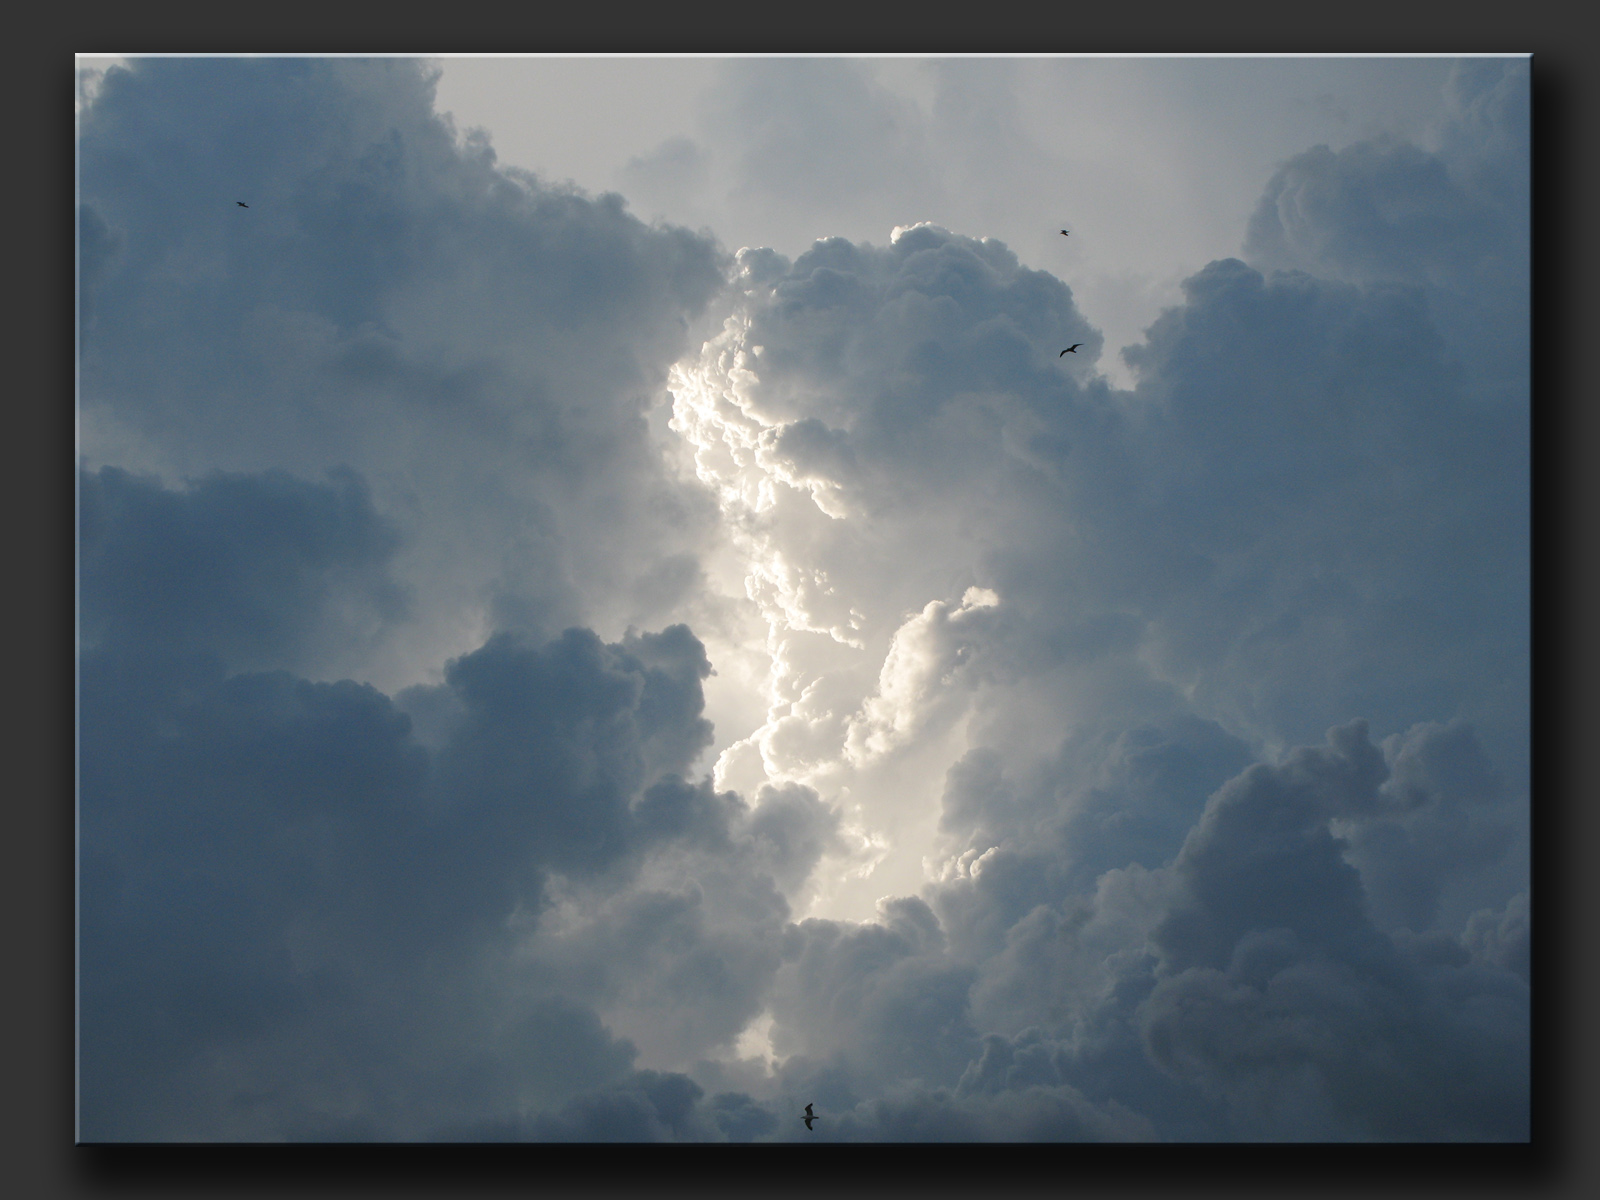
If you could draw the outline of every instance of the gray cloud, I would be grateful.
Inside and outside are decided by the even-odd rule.
[[[721,76],[703,100],[705,126],[728,144],[735,163],[729,198],[744,205],[757,204],[774,219],[803,228],[809,222],[812,237],[823,237],[865,211],[877,214],[885,226],[926,215],[926,205],[940,195],[940,180],[931,160],[926,124],[918,107],[882,85],[866,65],[843,59],[730,60],[722,64]]]
[[[990,1037],[976,1077],[1017,1089],[1062,1079],[1092,1099],[1105,1095],[1107,1063],[1115,1064],[1113,1096],[1174,1132],[1189,1125],[1189,1136],[1276,1139],[1521,1140],[1528,1132],[1527,990],[1514,968],[1526,909],[1479,914],[1461,935],[1386,936],[1370,921],[1361,874],[1345,858],[1349,845],[1331,832],[1341,816],[1382,812],[1390,768],[1359,723],[1330,731],[1327,746],[1300,748],[1276,765],[1254,764],[1215,791],[1172,864],[1151,873],[1136,867],[1108,872],[1091,898],[1060,901],[1006,916],[1002,951],[981,966],[972,994],[978,1020],[1039,1026],[1008,1039]],[[1220,1124],[1199,1124],[1180,1087],[1196,1087],[1225,1106]],[[987,883],[986,869],[974,880],[941,885],[939,910],[960,914],[962,895]],[[1148,1061],[1128,1061],[1130,1034],[1135,1036]]]
[[[110,467],[79,474],[81,624],[84,641],[209,651],[234,667],[326,666],[406,615],[406,593],[389,575],[401,539],[393,525],[374,510],[366,482],[347,468],[331,471],[328,485],[309,484],[278,470],[251,476],[214,472],[182,491],[167,491],[156,482]]]
[[[318,1136],[344,1115],[361,1116],[371,1136],[416,1136],[453,1113],[560,1101],[628,1070],[637,1051],[605,1030],[592,1008],[541,985],[555,965],[517,964],[513,949],[551,904],[551,880],[608,877],[625,911],[602,923],[605,938],[646,952],[671,924],[683,954],[651,969],[688,980],[682,1012],[701,1010],[694,991],[722,990],[702,969],[719,953],[750,992],[774,969],[750,940],[788,915],[767,868],[791,880],[815,857],[827,825],[812,796],[796,795],[750,814],[738,797],[687,785],[681,776],[709,736],[699,684],[709,670],[702,646],[682,625],[608,645],[581,629],[536,648],[503,633],[450,665],[445,679],[456,715],[432,753],[411,736],[410,719],[370,685],[310,682],[283,671],[229,671],[241,630],[308,627],[322,612],[331,577],[388,549],[354,479],[310,486],[280,474],[222,478],[178,494],[107,471],[86,478],[86,614],[114,610],[82,662],[83,1131],[88,1138]],[[734,908],[750,933],[703,931],[653,904],[648,888],[627,897],[643,856],[677,847],[727,850],[749,844],[743,887],[763,902]],[[229,564],[264,557],[269,570],[242,605]],[[734,1036],[754,1010],[750,995],[695,1044]],[[223,521],[248,534],[223,553],[197,534]]]
[[[1152,933],[1162,977],[1141,1008],[1145,1035],[1156,1062],[1176,1074],[1197,1078],[1230,1104],[1232,1121],[1269,1137],[1523,1140],[1529,1135],[1526,982],[1507,971],[1477,967],[1456,938],[1390,941],[1369,922],[1359,873],[1344,860],[1328,818],[1375,811],[1387,767],[1360,724],[1331,730],[1326,748],[1298,750],[1277,767],[1255,766],[1218,791],[1173,865],[1175,897]]]
[[[155,60],[108,74],[83,116],[80,888],[82,1134],[95,1139],[794,1140],[1523,1140],[1529,1135],[1526,372],[1461,353],[1467,316],[1526,317],[1520,226],[1525,77],[1483,64],[1456,71],[1435,150],[1382,138],[1292,158],[1268,186],[1243,255],[1204,266],[1129,357],[1138,386],[1116,390],[1096,370],[1103,343],[1065,284],[994,241],[918,224],[880,245],[827,237],[796,258],[747,248],[730,264],[710,238],[632,219],[622,198],[545,187],[433,115],[429,76],[401,60]],[[753,194],[794,203],[835,189],[888,143],[905,186],[923,184],[919,120],[851,64],[726,73],[744,107],[715,146],[667,145],[634,174],[684,190],[731,153]],[[955,96],[1015,82],[956,72],[943,82],[947,126]],[[712,695],[751,724],[727,734],[707,718]]]
[[[307,478],[346,465],[366,477],[376,504],[408,538],[392,569],[413,592],[412,619],[354,670],[396,685],[414,682],[500,625],[547,637],[570,624],[665,624],[705,540],[713,517],[704,498],[672,481],[649,437],[647,417],[694,322],[723,285],[722,255],[713,242],[677,228],[646,228],[615,195],[592,198],[498,169],[485,141],[460,137],[432,111],[432,79],[414,60],[152,59],[112,71],[80,122],[80,219],[91,317],[81,351],[83,449],[91,465],[135,466],[171,481],[208,472],[283,469]]]
[[[1394,138],[1352,144],[1336,153],[1321,145],[1293,158],[1276,173],[1250,220],[1245,256],[1263,268],[1305,270],[1321,276],[1358,282],[1402,282],[1422,289],[1439,328],[1455,356],[1473,362],[1467,377],[1474,394],[1494,403],[1514,403],[1526,388],[1530,366],[1529,289],[1529,83],[1527,62],[1515,60],[1462,60],[1453,65],[1445,91],[1447,103],[1435,153]]]
[[[1118,395],[1053,363],[1052,328],[1072,329],[1071,294],[1034,281],[1002,248],[921,226],[882,249],[826,241],[795,261],[744,252],[744,351],[726,392],[760,428],[780,490],[769,537],[793,531],[836,589],[876,599],[891,620],[970,571],[1002,599],[975,649],[968,751],[947,776],[941,827],[957,853],[928,896],[939,922],[915,937],[887,915],[860,929],[810,922],[774,993],[774,1044],[797,1055],[786,1068],[845,1111],[894,1086],[931,1097],[977,1060],[984,1030],[1044,1029],[1066,1044],[1062,1080],[1096,1104],[1114,1099],[1179,1137],[1494,1138],[1526,1137],[1526,996],[1517,974],[1518,918],[1471,902],[1516,891],[1517,794],[1459,714],[1490,729],[1516,780],[1525,768],[1525,572],[1525,560],[1526,409],[1479,404],[1475,376],[1434,321],[1433,281],[1385,250],[1390,235],[1433,260],[1484,229],[1452,218],[1458,184],[1425,152],[1388,143],[1356,146],[1328,167],[1355,187],[1304,216],[1324,236],[1377,186],[1412,205],[1437,242],[1373,226],[1360,249],[1384,270],[1263,273],[1236,259],[1200,271],[1133,357],[1139,388]],[[1261,756],[1261,742],[1293,745],[1316,722],[1365,712],[1391,735],[1380,751],[1361,724],[1336,725],[1329,746]],[[849,534],[806,514],[819,476],[836,490],[813,504]],[[880,645],[888,629],[868,611],[856,628]],[[1447,1086],[1459,1100],[1430,1106],[1430,1091]],[[980,1127],[950,1117],[941,1136]],[[908,1029],[920,1054],[896,1054]]]
[[[819,921],[802,922],[786,939],[785,958],[791,962],[779,975],[774,1000],[774,1047],[783,1055],[803,1049],[807,1058],[839,1061],[857,1081],[916,1079],[932,1084],[956,1082],[978,1047],[967,1009],[971,972],[961,965],[942,961],[938,923],[922,900],[905,898],[887,903],[884,923],[854,927]]]
[[[976,581],[1000,593],[1002,634],[986,652],[991,672],[1037,674],[1047,666],[1137,648],[1165,679],[1195,696],[1205,715],[1284,745],[1361,712],[1386,732],[1454,714],[1471,719],[1498,753],[1524,754],[1526,588],[1499,567],[1527,552],[1526,408],[1482,406],[1470,397],[1470,366],[1451,357],[1420,289],[1392,282],[1350,283],[1293,272],[1265,276],[1237,259],[1213,263],[1184,284],[1187,302],[1158,320],[1133,358],[1141,384],[1129,395],[1058,361],[1060,345],[1092,338],[1063,284],[1021,267],[1005,248],[922,226],[883,249],[825,241],[793,262],[746,254],[743,415],[775,449],[766,476],[832,489],[814,503],[847,522],[810,516],[811,496],[780,487],[770,523],[825,568],[839,593],[873,596],[862,629],[882,638],[885,624]]]

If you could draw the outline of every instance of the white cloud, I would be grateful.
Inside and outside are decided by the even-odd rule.
[[[974,649],[973,634],[982,630],[981,612],[999,606],[999,597],[990,589],[970,587],[957,607],[933,600],[895,632],[882,666],[876,691],[865,700],[858,714],[850,720],[846,736],[845,756],[858,763],[872,762],[922,734],[940,708],[947,708],[958,670],[965,666]]]

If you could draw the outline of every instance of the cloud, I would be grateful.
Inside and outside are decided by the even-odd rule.
[[[786,966],[775,983],[773,1046],[783,1056],[802,1050],[809,1060],[837,1059],[856,1080],[910,1079],[953,1084],[972,1057],[978,1041],[967,1015],[968,968],[941,960],[937,922],[923,901],[910,898],[885,903],[886,922],[855,927],[827,921],[804,921],[785,939]]]
[[[1185,282],[1185,303],[1162,316],[1132,359],[1139,387],[1124,393],[1056,354],[1063,339],[1095,341],[1062,284],[1022,266],[1005,247],[922,226],[900,231],[886,248],[826,240],[792,262],[770,253],[742,252],[738,311],[675,380],[675,426],[695,450],[698,474],[720,497],[779,663],[765,726],[722,760],[729,787],[789,776],[839,797],[895,722],[916,723],[883,689],[912,689],[909,616],[981,586],[1005,599],[972,652],[985,663],[968,723],[951,737],[1041,755],[1068,736],[1119,736],[1155,705],[1218,722],[1248,742],[1278,751],[1358,714],[1387,733],[1454,716],[1470,720],[1515,778],[1524,772],[1526,589],[1500,566],[1526,558],[1526,409],[1478,404],[1419,287],[1395,281],[1350,282],[1293,271],[1265,275],[1237,258],[1213,263]],[[918,771],[917,789],[943,774],[963,747]]]
[[[1464,717],[1515,753],[1525,730],[1522,685],[1486,693],[1483,679],[1515,677],[1526,654],[1520,563],[1525,410],[1480,405],[1472,372],[1435,323],[1430,283],[1372,241],[1378,272],[1261,271],[1235,258],[1200,270],[1132,359],[1139,386],[1121,394],[1053,364],[1039,302],[1013,314],[1008,299],[1036,286],[1005,249],[921,225],[876,248],[826,241],[798,259],[742,253],[743,306],[678,385],[676,422],[743,531],[755,578],[765,562],[807,561],[827,589],[794,588],[768,610],[791,700],[762,743],[766,771],[794,771],[827,795],[875,791],[890,855],[908,843],[948,849],[928,895],[940,949],[920,950],[883,915],[861,928],[814,922],[774,994],[773,1044],[841,1109],[887,1087],[951,1088],[987,1029],[1099,1030],[1070,1042],[1068,1083],[1190,1137],[1522,1138],[1526,1128],[1524,996],[1513,972],[1484,972],[1460,942],[1467,910],[1443,893],[1508,894],[1501,846],[1519,811]],[[881,754],[924,708],[952,699],[955,645],[936,637],[956,605],[914,597],[942,568],[944,597],[961,576],[1005,599],[972,647],[983,663],[964,726],[944,745],[945,803],[938,833],[892,817],[899,796],[927,795],[936,737],[902,734],[925,758],[893,784],[865,772],[872,735]],[[1344,154],[1440,226],[1441,249],[1474,232],[1450,223],[1451,178],[1422,151],[1381,143]],[[1380,751],[1362,723],[1336,724],[1328,748],[1289,749],[1314,722],[1364,713],[1392,733]],[[1389,1081],[1450,1078],[1462,1101],[1426,1112],[1427,1086]],[[821,609],[852,614],[853,647],[798,636],[837,628]],[[1452,1046],[1481,1035],[1481,1055],[1451,1078]],[[802,429],[813,457],[761,455]],[[884,859],[857,891],[906,886]],[[1432,1023],[1438,1035],[1407,1054],[1404,1031]],[[893,1051],[904,1028],[923,1045],[915,1063]],[[1441,1016],[1464,995],[1486,1023]],[[1403,1096],[1390,1107],[1361,1105],[1366,1088]],[[1488,914],[1473,925],[1475,944],[1494,947]],[[1215,1121],[1195,1114],[1206,1095],[1225,1102]],[[804,717],[804,754],[782,731]],[[1070,294],[1057,293],[1061,327],[1071,328]]]
[[[1525,553],[1526,419],[1522,410],[1483,409],[1457,384],[1463,368],[1448,359],[1420,295],[1387,285],[1338,285],[1293,272],[1265,278],[1238,261],[1213,264],[1186,284],[1190,302],[1155,324],[1136,361],[1143,374],[1140,391],[1159,405],[1170,448],[1149,513],[1159,512],[1161,532],[1197,555],[1193,588],[1180,588],[1165,601],[1158,658],[1172,675],[1208,691],[1214,681],[1239,697],[1244,675],[1281,721],[1300,703],[1306,710],[1294,727],[1340,715],[1320,695],[1396,728],[1449,711],[1479,717],[1484,709],[1458,709],[1484,678],[1503,678],[1526,649],[1510,632],[1523,628],[1524,591],[1515,585],[1466,595],[1448,583],[1475,556],[1482,572]],[[1405,655],[1413,666],[1408,679],[1385,685],[1382,660]],[[1523,702],[1520,695],[1496,706],[1494,722],[1516,722]],[[1226,607],[1225,596],[1254,596],[1247,609]]]
[[[1518,857],[1518,827],[1503,777],[1487,760],[1470,725],[1458,720],[1445,725],[1425,723],[1385,740],[1385,752],[1393,772],[1382,788],[1387,802],[1379,813],[1343,824],[1342,831],[1350,840],[1350,860],[1359,867],[1376,917],[1386,926],[1422,931],[1438,926],[1447,889],[1464,890],[1474,878]],[[1460,899],[1450,905],[1450,923],[1457,923],[1470,902]]]
[[[663,400],[667,366],[687,348],[688,330],[723,286],[724,257],[713,241],[673,227],[645,227],[617,195],[590,197],[500,169],[483,138],[461,137],[432,110],[433,76],[411,59],[141,59],[113,71],[79,123],[80,217],[87,323],[80,357],[82,449],[90,465],[140,470],[165,480],[279,469],[307,479],[346,466],[365,478],[375,505],[406,539],[390,568],[412,597],[411,618],[351,670],[386,687],[436,680],[445,659],[476,646],[492,628],[515,627],[543,639],[572,624],[663,626],[691,583],[714,515],[702,497],[674,482],[649,434],[648,413]]]
[[[1502,915],[1483,911],[1458,934],[1385,934],[1369,919],[1361,873],[1347,861],[1348,843],[1332,832],[1339,821],[1382,813],[1390,804],[1391,764],[1360,722],[1330,730],[1326,743],[1247,767],[1214,791],[1175,858],[1153,871],[1132,865],[1103,873],[1092,893],[1049,894],[1022,854],[993,852],[917,899],[886,901],[872,924],[803,921],[790,933],[773,993],[773,1045],[790,1055],[779,1073],[774,1112],[815,1099],[829,1121],[826,1138],[877,1140],[1524,1140],[1528,1135],[1527,986],[1517,971],[1527,920],[1520,896]],[[973,900],[997,913],[998,925],[975,937],[970,917]]]
[[[703,100],[706,124],[736,162],[729,197],[743,207],[757,203],[777,220],[812,224],[811,236],[820,237],[864,210],[879,212],[891,224],[906,217],[905,205],[925,205],[940,189],[919,107],[881,84],[868,65],[844,59],[781,59],[729,60],[722,64],[721,77]]]
[[[1448,120],[1428,145],[1378,137],[1289,159],[1269,185],[1243,253],[1196,270],[1127,361],[1136,385],[1113,387],[1071,287],[999,242],[896,216],[881,244],[828,236],[793,258],[633,219],[622,198],[547,187],[433,114],[430,75],[402,60],[170,60],[109,71],[81,118],[82,317],[80,916],[83,1135],[92,1140],[1522,1140],[1529,1136],[1526,375],[1462,353],[1463,313],[1526,314],[1518,246],[1519,72],[1470,66],[1451,77]],[[901,182],[919,180],[922,120],[850,63],[725,77],[748,102],[720,141],[668,145],[635,172],[667,188],[737,161],[752,194],[796,202],[898,145]],[[953,74],[941,84],[947,126],[954,96],[1018,81]],[[821,136],[837,151],[799,181],[792,155]]]
[[[1390,941],[1368,921],[1359,873],[1345,861],[1328,817],[1374,810],[1387,769],[1362,725],[1332,729],[1327,748],[1298,750],[1278,767],[1254,766],[1216,793],[1174,864],[1175,898],[1152,934],[1162,977],[1142,1006],[1142,1020],[1151,1055],[1167,1070],[1197,1079],[1228,1102],[1234,1124],[1256,1128],[1268,1138],[1375,1138],[1385,1140],[1523,1140],[1529,1135],[1526,982],[1507,971],[1480,969],[1455,938]]]
[[[1324,277],[1359,282],[1401,282],[1421,288],[1452,354],[1474,362],[1469,378],[1476,395],[1505,405],[1526,389],[1530,366],[1529,291],[1529,75],[1525,60],[1461,60],[1452,66],[1435,152],[1396,138],[1357,142],[1335,153],[1324,144],[1294,157],[1275,174],[1250,220],[1244,255],[1259,267],[1305,270]]]
[[[578,628],[540,647],[503,632],[447,667],[448,712],[431,750],[412,737],[410,717],[371,685],[311,682],[282,670],[229,670],[257,650],[240,631],[313,628],[350,559],[365,567],[388,548],[354,478],[313,486],[279,473],[219,478],[179,493],[108,470],[85,478],[86,609],[102,632],[84,654],[81,680],[83,1134],[88,1138],[318,1136],[359,1115],[371,1137],[419,1136],[438,1122],[559,1102],[629,1070],[638,1050],[609,1033],[593,1007],[674,979],[673,1014],[705,1016],[685,1053],[733,1039],[752,1014],[778,956],[761,948],[789,913],[770,871],[793,887],[825,843],[830,823],[812,795],[786,793],[750,812],[739,798],[686,783],[682,775],[710,736],[699,685],[710,669],[702,646],[682,625],[609,644]],[[610,961],[623,977],[618,989],[556,988],[564,964],[580,973]],[[604,878],[599,918],[553,933],[571,915],[562,899]],[[660,891],[645,864],[655,854],[654,873],[706,879],[707,905]],[[240,593],[229,564],[254,561],[266,583]],[[221,551],[202,534],[223,520],[248,534]],[[662,958],[650,950],[668,931],[674,951]]]
[[[1526,982],[1530,979],[1530,920],[1528,896],[1526,892],[1519,892],[1509,900],[1500,914],[1488,909],[1480,910],[1469,919],[1463,940],[1474,956],[1516,974]]]
[[[213,472],[181,491],[167,491],[156,481],[106,467],[79,475],[81,624],[84,641],[207,651],[236,667],[329,666],[406,615],[407,596],[389,572],[402,539],[391,522],[375,512],[366,482],[347,468],[330,471],[329,484],[310,484],[277,470],[251,475]]]
[[[1348,844],[1331,832],[1340,818],[1383,811],[1390,767],[1358,723],[1330,731],[1326,746],[1299,748],[1277,764],[1255,763],[1216,790],[1172,863],[1152,872],[1130,866],[1105,873],[1093,896],[1010,907],[1003,938],[964,939],[963,945],[1004,949],[981,965],[972,993],[975,1019],[1011,1025],[1036,1067],[999,1070],[1016,1055],[991,1040],[989,1078],[1019,1087],[1059,1077],[1093,1099],[1105,1096],[1105,1062],[1115,1063],[1113,1096],[1174,1133],[1196,1118],[1178,1085],[1196,1087],[1225,1105],[1223,1121],[1194,1135],[1299,1140],[1521,1140],[1528,1130],[1526,980],[1486,959],[1502,945],[1489,930],[1506,929],[1505,946],[1515,945],[1518,913],[1482,914],[1460,935],[1386,936],[1370,921],[1361,874],[1346,859]],[[959,923],[990,879],[992,868],[937,886],[935,907]],[[1145,1064],[1126,1062],[1129,1034],[1136,1036]]]
[[[1248,747],[1214,723],[1178,713],[1167,720],[1112,732],[1090,727],[1063,740],[1056,753],[1029,764],[1011,763],[993,747],[979,745],[950,768],[942,800],[941,827],[956,837],[971,859],[1003,846],[1047,854],[1060,885],[1086,891],[1105,870],[1137,863],[1149,869],[1172,860],[1213,791],[1252,760]]]
[[[933,600],[895,632],[881,670],[876,691],[866,699],[859,714],[851,719],[846,737],[846,756],[859,760],[878,758],[922,733],[929,722],[937,718],[934,712],[949,696],[956,671],[965,666],[974,644],[965,634],[969,628],[981,628],[985,610],[995,609],[1001,601],[992,589],[970,587],[956,608]]]
[[[865,1103],[837,1116],[838,1140],[908,1142],[1127,1142],[1148,1140],[1154,1130],[1147,1121],[1115,1104],[1103,1109],[1088,1102],[1071,1086],[1022,1086],[988,1094],[946,1089]]]

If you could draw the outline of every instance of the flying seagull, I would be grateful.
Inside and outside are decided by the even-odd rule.
[[[1057,357],[1063,356],[1067,353],[1076,352],[1077,350],[1083,343],[1077,343],[1063,351]]]
[[[809,1103],[805,1107],[805,1115],[801,1118],[809,1131],[813,1128],[812,1122],[819,1119],[813,1111],[813,1104]]]
[[[237,206],[244,208],[249,208],[249,205],[241,201],[236,201]]]
[[[1060,231],[1063,236],[1069,236],[1069,231],[1064,229]]]

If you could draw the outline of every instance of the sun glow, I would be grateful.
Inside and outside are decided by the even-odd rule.
[[[763,712],[757,727],[722,750],[713,767],[714,786],[755,798],[766,785],[798,784],[813,789],[840,813],[846,852],[817,870],[807,914],[870,920],[883,890],[914,891],[930,875],[923,863],[940,860],[936,817],[944,772],[965,750],[966,690],[952,686],[1001,600],[991,588],[968,587],[958,603],[935,598],[907,615],[877,611],[846,579],[864,551],[848,539],[864,517],[853,510],[848,485],[813,468],[802,471],[779,450],[785,432],[799,422],[781,421],[762,404],[761,348],[750,344],[752,321],[737,311],[699,352],[673,366],[668,386],[674,402],[669,426],[692,451],[695,475],[716,497],[740,580],[728,579],[765,629],[766,669],[750,702]],[[710,635],[706,641],[714,663],[720,650],[750,652],[751,647],[723,647]]]

